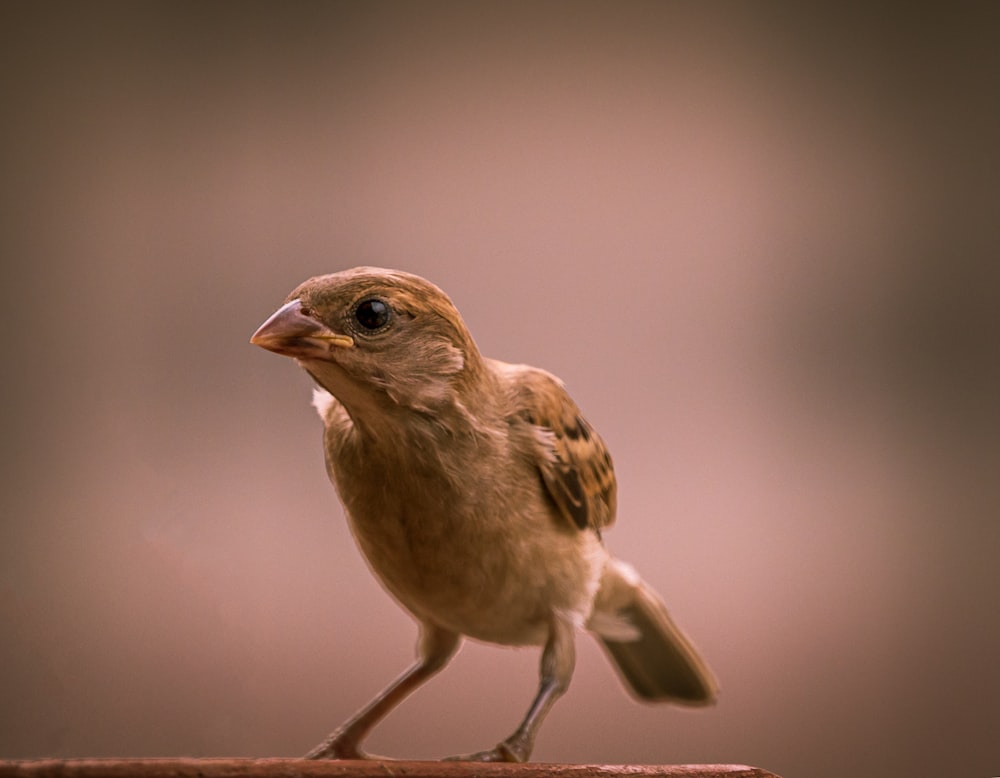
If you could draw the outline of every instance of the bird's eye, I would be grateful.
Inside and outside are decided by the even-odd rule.
[[[383,301],[376,298],[371,298],[362,301],[355,309],[354,316],[357,322],[365,329],[371,331],[375,331],[383,327],[388,323],[390,316],[390,307]]]

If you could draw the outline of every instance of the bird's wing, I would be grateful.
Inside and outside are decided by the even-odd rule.
[[[581,529],[591,528],[598,531],[614,522],[616,507],[616,482],[611,457],[604,443],[580,412],[559,379],[543,370],[524,366],[505,366],[513,389],[514,415],[531,425],[537,445],[535,449],[536,463],[546,488],[562,515]]]

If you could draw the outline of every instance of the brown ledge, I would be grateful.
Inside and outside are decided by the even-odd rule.
[[[538,763],[516,764],[492,764],[422,761],[310,761],[299,759],[217,759],[162,758],[158,759],[92,759],[0,761],[0,778],[346,778],[467,778],[471,776],[493,778],[779,778],[772,773],[756,768],[738,765],[577,765]]]

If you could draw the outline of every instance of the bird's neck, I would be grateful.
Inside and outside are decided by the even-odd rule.
[[[496,377],[479,359],[474,363],[467,363],[464,370],[430,391],[413,396],[394,392],[391,387],[381,387],[354,379],[338,366],[329,362],[299,362],[320,386],[336,398],[350,418],[359,442],[379,443],[395,442],[401,445],[431,445],[445,438],[453,441],[472,440],[485,434],[497,425],[492,423],[500,413],[500,391]]]

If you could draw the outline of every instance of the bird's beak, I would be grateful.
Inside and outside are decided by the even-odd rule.
[[[280,308],[262,324],[250,339],[250,343],[283,355],[299,358],[324,358],[335,348],[351,348],[355,343],[350,336],[335,333],[311,316],[303,312],[301,301],[293,300]]]

